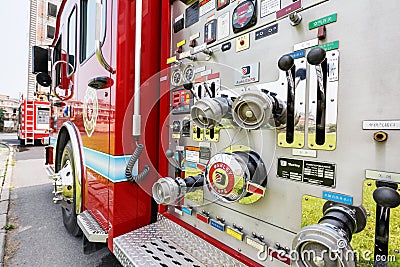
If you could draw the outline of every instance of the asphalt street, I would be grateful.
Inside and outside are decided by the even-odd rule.
[[[82,237],[78,238],[71,236],[64,228],[62,221],[61,207],[52,203],[52,183],[48,178],[43,168],[44,147],[36,146],[18,147],[18,141],[15,134],[0,134],[0,142],[6,142],[11,145],[15,145],[15,164],[12,177],[11,186],[11,201],[8,216],[8,224],[11,224],[16,228],[7,232],[5,259],[4,260],[5,266],[121,266],[108,249],[108,247],[89,255],[84,255]]]

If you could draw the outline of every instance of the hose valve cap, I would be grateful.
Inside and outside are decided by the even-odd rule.
[[[166,178],[161,178],[153,185],[152,190],[152,194],[155,201],[159,204],[169,205],[176,201],[180,196],[180,191],[181,191],[179,186],[175,181],[175,180],[170,177],[164,177]]]

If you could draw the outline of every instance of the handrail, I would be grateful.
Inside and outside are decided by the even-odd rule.
[[[113,75],[116,71],[106,60],[103,55],[102,48],[102,42],[100,41],[101,37],[102,29],[101,31],[102,21],[102,11],[103,7],[102,0],[97,0],[96,5],[96,33],[95,38],[96,36],[95,43],[95,53],[98,60],[101,66]]]

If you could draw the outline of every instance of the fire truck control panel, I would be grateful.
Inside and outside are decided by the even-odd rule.
[[[394,204],[399,197],[391,183],[398,183],[399,163],[399,114],[397,81],[391,73],[398,72],[397,61],[396,42],[400,35],[386,28],[394,23],[394,10],[400,6],[395,0],[383,3],[358,1],[291,0],[263,0],[223,1],[203,0],[199,1],[173,1],[171,5],[171,31],[169,56],[170,74],[164,82],[170,84],[170,112],[165,126],[169,140],[162,146],[169,161],[169,177],[160,178],[153,186],[153,198],[160,204],[168,205],[167,213],[188,224],[256,263],[269,266],[356,266],[355,256],[348,259],[338,252],[336,258],[329,258],[323,250],[352,252],[359,248],[351,246],[353,237],[361,236],[368,221],[374,221],[374,212],[365,208],[366,188],[378,182],[378,195],[386,190],[392,192]],[[313,250],[318,255],[311,259],[295,258],[294,254],[300,255],[307,250]]]
[[[100,248],[99,243],[106,244],[123,266],[269,266],[273,267],[288,266],[311,267],[400,266],[400,197],[398,185],[400,181],[400,92],[399,88],[400,67],[398,17],[400,2],[396,0],[377,1],[343,0],[63,0],[57,20],[56,38],[51,48],[34,62],[44,62],[37,81],[51,87],[51,122],[54,129],[46,148],[46,170],[54,182],[54,202],[60,204],[65,227],[74,237],[83,234],[84,252],[90,253]],[[47,121],[44,110],[38,110],[38,123]]]

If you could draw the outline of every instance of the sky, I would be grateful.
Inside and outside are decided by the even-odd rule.
[[[0,94],[8,95],[13,98],[18,98],[22,92],[26,95],[28,67],[29,47],[29,0],[13,0],[6,3],[0,10],[0,58],[1,62],[0,67]]]

